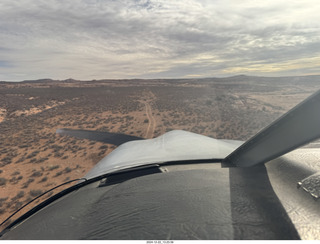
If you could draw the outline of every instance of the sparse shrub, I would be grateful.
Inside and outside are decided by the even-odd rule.
[[[42,176],[42,172],[38,171],[37,171],[33,172],[33,174],[29,177],[38,177]]]
[[[39,182],[39,183],[46,182],[48,178],[46,176],[42,178]]]
[[[20,179],[22,179],[22,177],[20,178],[21,177],[17,178],[15,176],[8,181],[13,184],[17,184]]]
[[[100,149],[108,149],[108,146],[107,145],[103,145],[98,148]]]
[[[37,154],[41,151],[37,150],[31,153],[27,156],[27,159],[37,156]]]
[[[42,194],[44,192],[41,190],[30,190],[29,194],[31,195],[29,196],[36,197]]]
[[[8,164],[12,163],[12,158],[7,156],[8,157],[3,158],[1,161],[1,165],[4,166]]]
[[[30,185],[29,184],[33,182],[35,180],[33,178],[29,178],[28,181],[23,184],[22,188],[26,188]]]
[[[150,120],[146,119],[145,118],[144,123],[149,123],[149,121]]]
[[[33,200],[33,199],[29,194],[26,198],[25,202],[29,202]]]
[[[63,172],[64,173],[69,173],[73,170],[68,167],[66,167]]]
[[[13,211],[15,211],[22,207],[23,203],[19,201],[17,202],[16,202],[13,208]]]
[[[6,185],[7,179],[6,179],[2,177],[0,177],[0,186],[2,186]]]
[[[55,166],[49,166],[48,169],[50,171],[57,169],[61,166],[57,165],[53,165]]]
[[[64,154],[59,152],[55,152],[54,154],[55,155],[53,156],[58,158],[63,156]]]
[[[16,161],[16,163],[20,163],[24,161],[26,159],[23,155],[21,158]]]
[[[13,176],[20,174],[20,172],[19,171],[15,171],[15,172],[10,175]]]
[[[15,201],[21,198],[25,195],[24,191],[19,191],[16,196],[11,199],[13,201]]]
[[[59,171],[59,173],[58,171],[54,177],[58,177],[58,176],[62,175],[63,171]]]
[[[55,144],[50,147],[54,150],[52,151],[55,152],[55,153],[62,149],[63,149],[63,147]]]
[[[32,158],[34,159],[31,159],[29,163],[34,163],[38,160],[36,158]]]
[[[46,158],[41,158],[36,161],[36,163],[41,163],[49,159],[47,158],[49,157],[44,157]]]
[[[5,203],[8,198],[8,197],[4,198],[0,198],[0,207],[2,207],[4,203]]]

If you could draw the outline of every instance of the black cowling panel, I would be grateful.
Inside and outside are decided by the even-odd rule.
[[[115,240],[124,239],[128,240],[137,239],[145,240],[152,239],[173,239],[177,240],[190,239],[293,239],[299,238],[294,228],[273,191],[264,168],[254,170],[250,173],[246,173],[241,169],[234,168],[230,169],[203,169],[183,170],[183,165],[180,171],[152,174],[130,179],[119,183],[107,184],[93,183],[67,195],[41,210],[2,236],[3,239],[108,239]],[[257,175],[252,177],[252,173]]]

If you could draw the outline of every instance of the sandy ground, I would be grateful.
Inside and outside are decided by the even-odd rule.
[[[35,107],[31,108],[28,110],[18,110],[13,113],[13,115],[18,116],[24,115],[27,116],[40,113],[44,111],[61,105],[65,104],[65,102],[55,102],[53,101],[48,104],[44,105],[40,107]],[[36,98],[30,97],[29,100],[32,100]]]
[[[2,108],[0,108],[0,123],[5,119],[6,115],[6,109]]]
[[[115,148],[115,146],[99,142],[93,142],[85,139],[81,140],[58,135],[54,135],[57,128],[53,128],[44,128],[38,133],[53,135],[54,144],[50,144],[51,148],[47,146],[50,138],[43,139],[36,145],[31,145],[21,148],[18,145],[14,147],[15,154],[12,163],[2,166],[1,169],[0,178],[6,178],[6,185],[0,185],[0,209],[7,209],[0,216],[0,223],[16,210],[39,194],[44,192],[64,182],[82,177],[98,162]],[[94,124],[95,118],[117,118],[122,121],[125,116],[131,116],[134,120],[135,125],[134,129],[149,138],[153,138],[156,126],[156,123],[150,103],[153,98],[149,94],[141,104],[141,109],[125,115],[118,113],[105,112],[100,114],[93,114],[87,118],[88,124]],[[28,110],[16,110],[12,115],[16,117],[22,116],[27,117],[33,115],[40,114],[45,111],[65,104],[64,101],[59,103],[50,103],[42,106],[32,108]],[[19,216],[40,202],[60,191],[70,186],[75,183],[71,183],[45,195],[25,208],[18,214],[15,217]],[[121,127],[121,123],[116,123],[111,121],[102,125],[107,128],[111,128],[112,131],[117,131],[125,129],[130,134],[130,128]],[[67,119],[56,117],[47,121],[48,126],[53,120],[57,120],[61,125],[69,123]],[[71,145],[78,148],[73,151],[62,152],[63,149]],[[61,149],[57,153],[63,152],[63,156],[55,156],[56,147]],[[28,159],[28,155],[35,151],[39,151],[36,156]],[[47,159],[42,163],[37,163],[42,159]],[[67,127],[77,129],[77,126],[69,126]],[[96,125],[94,128],[89,129],[94,130],[99,129]],[[31,162],[35,157],[37,161]],[[148,123],[143,122],[148,118]],[[18,159],[26,158],[22,161]]]

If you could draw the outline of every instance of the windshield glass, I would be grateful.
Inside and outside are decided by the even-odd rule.
[[[0,190],[0,222],[29,201],[61,183],[82,177],[103,158],[124,142],[130,140],[152,139],[172,130],[183,130],[215,138],[245,141],[311,94],[319,88],[319,35],[320,11],[318,2],[280,1],[269,1],[259,4],[253,1],[134,1],[15,1],[5,0],[0,2]],[[72,136],[61,132],[63,128],[77,130]],[[51,192],[33,203],[35,204],[55,193]]]

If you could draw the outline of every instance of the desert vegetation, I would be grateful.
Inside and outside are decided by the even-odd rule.
[[[58,128],[112,132],[141,137],[148,135],[158,136],[168,131],[177,129],[190,131],[216,138],[246,140],[314,91],[316,83],[299,81],[294,83],[289,79],[270,80],[247,77],[236,77],[228,79],[177,80],[132,80],[72,81],[28,82],[10,83],[4,82],[0,85],[0,222],[27,202],[48,190],[66,181],[83,177],[98,161],[115,149],[116,145],[76,138],[55,134]],[[35,202],[36,203],[55,193],[51,192]]]

